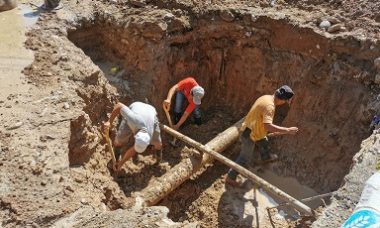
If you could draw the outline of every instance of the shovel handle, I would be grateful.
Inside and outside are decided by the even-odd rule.
[[[164,103],[163,105],[163,109],[166,115],[166,117],[168,121],[170,127],[172,128],[173,125],[172,124],[171,118],[170,117],[169,110],[166,109]]]
[[[116,159],[112,144],[112,143],[109,137],[109,128],[105,128],[103,134],[104,137],[106,141],[109,148],[109,150],[112,156],[112,161],[114,165],[116,163]]]
[[[168,121],[170,128],[171,128],[173,127],[171,119],[169,112],[169,110],[165,108],[165,106],[163,103],[163,108],[166,115],[166,117]],[[176,140],[177,140],[174,136],[173,141],[170,142],[171,145],[174,146],[176,145]]]

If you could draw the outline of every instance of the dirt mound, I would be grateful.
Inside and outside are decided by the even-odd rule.
[[[0,0],[0,12],[10,10],[16,7],[17,7],[17,1],[15,0]]]
[[[178,227],[193,228],[197,227],[196,223],[176,223],[167,218],[168,209],[164,207],[137,208],[133,208],[126,210],[119,209],[112,211],[101,211],[87,206],[82,208],[81,208],[65,218],[61,219],[54,223],[54,227],[98,227],[168,227]]]

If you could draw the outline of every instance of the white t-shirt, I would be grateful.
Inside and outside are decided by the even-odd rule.
[[[129,107],[124,105],[122,107],[120,113],[125,120],[126,120],[129,127],[132,131],[136,137],[137,131],[141,131],[145,132],[151,137],[143,139],[145,140],[148,146],[150,143],[153,135],[157,113],[154,107],[148,104],[140,102],[133,102]]]

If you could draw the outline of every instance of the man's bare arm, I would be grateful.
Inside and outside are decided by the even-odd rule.
[[[179,90],[178,89],[178,84],[177,84],[172,87],[171,88],[168,93],[167,98],[163,103],[165,110],[169,110],[170,108],[172,96],[174,95],[175,91]]]
[[[104,124],[106,128],[107,127],[111,129],[112,128],[112,124],[115,118],[120,114],[120,110],[121,110],[123,104],[119,102],[115,105],[113,110],[108,121]]]
[[[181,125],[186,121],[190,114],[191,113],[184,112],[184,113],[176,125],[173,126],[173,129],[178,130]]]
[[[298,132],[298,128],[296,127],[289,127],[289,128],[276,125],[272,123],[264,123],[264,126],[267,131],[272,133],[272,135],[276,135],[291,134],[296,134]]]
[[[120,170],[123,165],[132,157],[136,154],[136,152],[133,146],[129,148],[124,154],[121,160],[118,162],[117,163],[115,168],[117,169],[115,170]]]

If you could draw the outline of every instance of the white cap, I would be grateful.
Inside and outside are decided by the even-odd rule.
[[[140,153],[144,152],[149,145],[151,140],[151,139],[150,135],[146,132],[140,130],[140,131],[137,132],[134,137],[135,139],[134,148],[136,152]]]
[[[201,100],[203,97],[205,93],[203,88],[201,86],[197,85],[198,86],[194,86],[191,91],[192,92],[193,100],[194,104],[199,105],[201,104]]]

